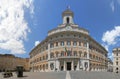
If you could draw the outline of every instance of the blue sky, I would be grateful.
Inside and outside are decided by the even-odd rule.
[[[64,10],[66,10],[67,6],[70,6],[70,8],[74,13],[74,22],[80,26],[88,30],[89,30],[91,36],[98,42],[104,46],[105,46],[109,53],[109,57],[112,58],[112,54],[111,53],[113,48],[115,47],[119,47],[120,45],[120,22],[120,0],[29,0],[24,0],[27,2],[23,2],[23,5],[21,5],[23,10],[23,16],[21,16],[19,13],[17,19],[21,18],[19,17],[23,17],[21,24],[26,24],[26,28],[23,28],[25,29],[20,31],[22,31],[21,36],[13,41],[18,42],[16,43],[22,47],[15,48],[15,45],[7,43],[10,41],[2,39],[0,41],[0,53],[12,53],[20,57],[29,57],[29,53],[35,46],[35,42],[42,41],[47,36],[47,32],[52,29],[57,27],[57,25],[62,23],[62,17],[61,15]],[[0,17],[1,21],[0,23],[4,23],[2,19],[1,18],[5,18],[8,16],[4,17],[1,14]],[[13,45],[14,51],[13,49],[9,47],[9,45]],[[6,47],[6,46],[10,48],[9,49],[7,48]],[[15,1],[19,1],[17,0],[12,0]],[[3,25],[1,24],[0,24],[1,27]],[[12,41],[14,40],[11,37]],[[24,37],[25,35],[25,38],[21,38]],[[21,29],[20,27],[22,26],[18,27]],[[22,51],[22,53],[19,52]],[[7,7],[6,10],[8,9]],[[5,13],[4,11],[3,14]]]

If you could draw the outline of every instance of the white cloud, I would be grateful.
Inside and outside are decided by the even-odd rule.
[[[35,46],[37,46],[40,42],[41,41],[35,41]]]
[[[112,1],[110,5],[111,8],[114,13],[115,6],[114,5],[114,1]]]
[[[120,26],[115,26],[114,29],[106,31],[103,35],[102,39],[103,43],[102,45],[106,48],[107,51],[109,51],[109,47],[112,46],[116,46],[117,44],[120,40]],[[113,54],[109,52],[108,55],[109,58],[113,59]]]
[[[25,8],[29,9],[30,13],[34,13],[33,8],[34,10],[33,4],[33,0],[0,0],[0,49],[5,50],[11,51],[10,52],[10,53],[17,54],[21,54],[25,53],[24,43],[23,45],[24,40],[26,40],[28,32],[30,32],[30,28],[28,26],[26,21],[25,20],[24,13],[25,15],[25,11],[24,7]]]
[[[120,38],[117,37],[120,37],[120,26],[115,26],[115,28],[114,29],[109,31],[109,30],[104,33],[102,39],[103,42],[107,43],[107,45],[113,45],[117,43],[118,39],[120,39]]]

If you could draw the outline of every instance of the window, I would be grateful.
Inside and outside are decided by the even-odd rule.
[[[46,69],[48,69],[48,64],[46,64]]]
[[[79,46],[81,46],[81,42],[79,42]]]
[[[116,65],[118,65],[118,62],[116,62]]]
[[[58,46],[58,42],[56,42],[56,46]]]
[[[69,41],[67,41],[67,45],[70,46],[71,44],[71,42]]]
[[[75,40],[73,43],[73,46],[77,46],[77,42]]]
[[[63,37],[63,35],[60,36]]]
[[[84,40],[87,40],[86,36],[85,38],[84,36]]]
[[[118,53],[116,53],[116,56],[118,56]]]
[[[61,56],[64,56],[64,51],[61,51]]]
[[[53,48],[54,46],[54,44],[52,42],[50,45],[50,48]]]
[[[88,53],[84,52],[84,57],[88,58],[87,57],[87,54]]]
[[[39,58],[37,58],[37,63],[39,60]]]
[[[42,69],[40,64],[40,71]]]
[[[105,54],[105,57],[107,57],[107,54]]]
[[[56,52],[56,57],[58,57],[58,52]]]
[[[73,36],[76,37],[76,35]]]
[[[67,20],[67,24],[69,24],[69,17],[67,17],[66,20]]]
[[[43,56],[43,60],[45,60],[45,56]]]
[[[48,46],[46,46],[46,51],[48,48]]]
[[[67,52],[67,56],[71,56],[72,55],[72,51],[68,50]]]
[[[62,40],[61,42],[61,46],[64,46],[64,42]]]
[[[48,55],[46,55],[46,61],[48,59]]]
[[[92,55],[90,53],[90,57],[92,60]]]
[[[79,51],[79,56],[82,57],[82,51]]]
[[[115,59],[118,60],[118,58]]]
[[[43,66],[43,70],[45,70],[45,63]]]
[[[54,63],[50,63],[50,67],[52,71],[54,68]]]
[[[31,58],[32,58],[31,54],[30,57]]]
[[[87,47],[87,43],[84,43],[84,47]]]
[[[118,70],[118,68],[115,69]]]
[[[41,62],[41,58],[40,56],[40,60]]]
[[[54,58],[54,53],[51,53],[50,56],[50,58]]]
[[[74,56],[77,56],[77,51],[74,51]]]
[[[58,38],[58,36],[55,37]]]

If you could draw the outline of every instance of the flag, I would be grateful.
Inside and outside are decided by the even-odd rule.
[[[67,50],[65,46],[65,56],[67,56]]]

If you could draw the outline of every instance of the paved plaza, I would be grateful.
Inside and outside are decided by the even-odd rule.
[[[0,73],[0,79],[120,79],[120,73],[116,74],[118,73],[108,72],[92,72],[78,71],[69,71],[71,72],[68,71],[66,72],[24,72],[24,77],[20,78],[17,78],[16,73],[13,74],[13,77],[8,78],[4,78],[2,77],[2,73]]]

